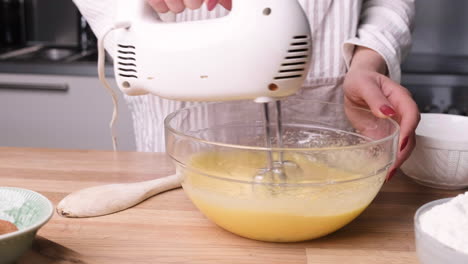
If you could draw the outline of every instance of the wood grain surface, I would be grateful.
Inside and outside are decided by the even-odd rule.
[[[413,233],[413,216],[418,207],[432,200],[454,196],[462,191],[446,191],[427,188],[414,183],[403,175],[398,175],[390,183],[386,184],[371,206],[359,217],[346,227],[326,237],[308,242],[287,244],[259,242],[239,237],[221,229],[210,222],[196,209],[181,189],[167,192],[147,200],[134,208],[115,214],[97,218],[79,219],[69,219],[54,215],[50,222],[39,231],[40,238],[36,239],[36,246],[19,263],[35,264],[50,263],[137,263],[279,263],[283,264],[294,263],[323,264],[339,263],[406,264],[417,263]],[[107,183],[143,181],[171,174],[175,169],[165,154],[151,153],[137,153],[35,149],[0,148],[0,185],[27,188],[41,193],[50,199],[55,205],[70,192],[83,188]]]

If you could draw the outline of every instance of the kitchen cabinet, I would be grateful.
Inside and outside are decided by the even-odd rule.
[[[111,97],[95,76],[40,75],[28,74],[0,74],[0,146],[32,147],[53,148],[112,150],[112,145],[109,126],[113,108]],[[129,110],[123,99],[122,95],[119,91],[119,119],[117,123],[119,150],[135,150],[132,120]],[[113,79],[108,79],[115,90],[117,88]]]

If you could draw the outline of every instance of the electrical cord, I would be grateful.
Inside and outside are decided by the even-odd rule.
[[[98,40],[98,64],[97,62],[98,74],[99,80],[110,94],[112,98],[113,106],[113,112],[111,120],[109,125],[111,133],[112,145],[114,151],[117,151],[117,138],[115,128],[115,124],[118,119],[118,97],[116,92],[112,88],[108,82],[105,75],[105,52],[104,41],[108,34],[115,30],[120,29],[128,29],[132,24],[128,22],[119,22],[105,31],[103,35]]]

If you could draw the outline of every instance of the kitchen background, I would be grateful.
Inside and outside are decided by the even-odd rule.
[[[110,134],[108,127],[112,106],[110,97],[97,80],[96,66],[96,40],[89,27],[70,0],[0,0],[0,146],[38,147],[84,149],[111,149]],[[418,0],[417,5],[417,13],[413,48],[403,67],[403,85],[411,90],[422,112],[432,112],[468,115],[468,32],[465,27],[468,23],[468,0]],[[130,113],[122,98],[120,98],[120,118],[118,122],[119,150],[134,150],[135,146]],[[109,76],[113,76],[112,68],[108,62],[106,71]]]

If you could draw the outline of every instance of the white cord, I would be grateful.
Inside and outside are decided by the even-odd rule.
[[[130,27],[130,23],[126,22],[121,22],[116,24],[112,27],[106,30],[102,37],[98,41],[98,61],[97,65],[98,69],[98,76],[100,81],[110,94],[112,98],[113,106],[113,111],[112,118],[109,125],[110,126],[112,143],[114,151],[117,151],[117,138],[115,130],[115,124],[118,118],[118,97],[115,91],[111,87],[106,78],[105,73],[105,54],[104,41],[108,34],[114,30],[122,28],[126,28]]]

